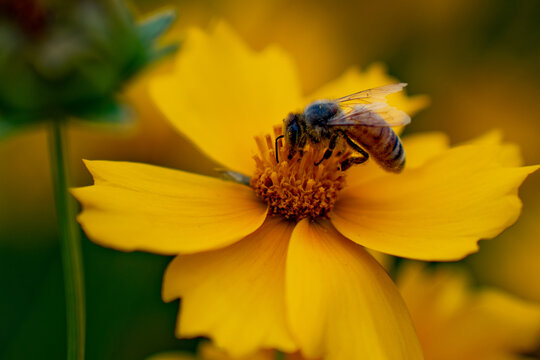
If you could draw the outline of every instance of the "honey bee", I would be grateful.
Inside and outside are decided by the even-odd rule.
[[[317,166],[332,155],[335,150],[341,151],[351,150],[352,154],[341,163],[341,169],[345,170],[355,164],[360,164],[368,160],[370,155],[384,170],[397,173],[403,170],[405,162],[405,155],[401,141],[391,127],[403,125],[410,123],[410,118],[406,113],[388,105],[385,98],[389,94],[400,91],[408,84],[396,83],[362,91],[334,100],[318,100],[308,105],[302,113],[290,113],[283,122],[283,134],[276,139],[276,149],[279,138],[285,138],[285,143],[289,150],[289,159],[297,152],[302,150],[307,144],[324,147],[326,150],[322,158],[314,164]]]

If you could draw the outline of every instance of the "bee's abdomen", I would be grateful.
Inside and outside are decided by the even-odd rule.
[[[390,127],[363,127],[357,130],[358,135],[357,139],[374,160],[382,166],[385,170],[395,172],[400,172],[403,168],[405,164],[405,153],[400,139]]]

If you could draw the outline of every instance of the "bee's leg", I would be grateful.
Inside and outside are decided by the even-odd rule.
[[[369,154],[360,146],[355,142],[348,136],[345,136],[347,143],[352,149],[359,153],[364,157],[366,158],[366,161],[369,157]]]
[[[346,171],[348,169],[353,165],[357,164],[361,164],[368,160],[369,156],[369,154],[367,157],[362,155],[351,155],[351,156],[344,160],[341,164],[341,169],[342,171]]]
[[[321,160],[320,160],[313,165],[317,166],[322,163],[322,161],[326,160],[326,159],[330,158],[336,146],[339,135],[333,135],[330,139],[328,148],[325,152]]]
[[[345,136],[347,142],[350,147],[354,150],[360,154],[352,155],[341,163],[341,170],[344,171],[351,167],[352,165],[357,164],[361,164],[365,162],[369,159],[369,154],[351,139],[347,136]]]
[[[275,151],[276,163],[279,163],[279,154],[278,141],[282,138],[284,138],[284,135],[279,135],[281,136],[276,137],[275,142]]]

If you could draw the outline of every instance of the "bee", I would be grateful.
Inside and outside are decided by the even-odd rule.
[[[330,157],[336,149],[340,151],[349,150],[353,153],[341,163],[341,169],[345,170],[356,164],[364,163],[371,156],[384,170],[399,173],[405,165],[405,155],[401,141],[391,127],[404,125],[410,123],[410,118],[406,113],[388,105],[385,99],[386,95],[400,91],[408,84],[396,83],[366,90],[333,100],[318,100],[308,105],[302,113],[290,113],[283,122],[283,134],[276,138],[276,150],[279,138],[284,138],[289,151],[289,160],[297,152],[301,151],[308,143],[313,146],[321,146],[326,149],[322,158],[314,164],[317,166]]]

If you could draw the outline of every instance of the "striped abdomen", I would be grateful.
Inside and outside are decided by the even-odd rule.
[[[400,172],[404,168],[405,162],[405,153],[401,141],[391,127],[356,126],[348,128],[346,132],[349,137],[363,147],[375,161],[387,171],[396,172]]]

